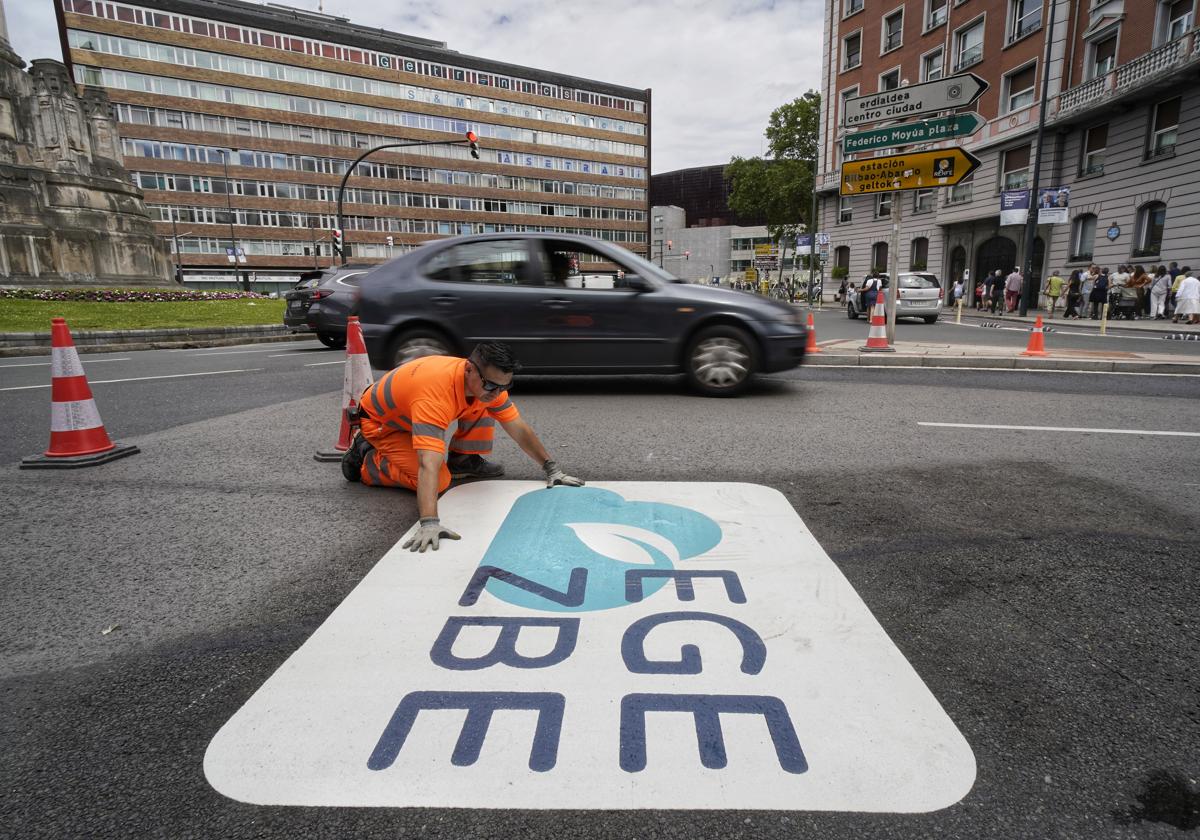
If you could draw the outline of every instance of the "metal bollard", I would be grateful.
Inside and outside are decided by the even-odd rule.
[[[1102,305],[1102,313],[1100,327],[1100,335],[1106,335],[1106,330],[1108,317],[1109,305],[1107,302]]]
[[[961,324],[962,318],[963,301],[961,297],[960,297],[957,302],[956,324]]]

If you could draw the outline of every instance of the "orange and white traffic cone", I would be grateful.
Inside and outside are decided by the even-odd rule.
[[[1038,315],[1026,350],[1022,352],[1022,356],[1046,356],[1044,340],[1044,330],[1042,316]]]
[[[49,448],[42,454],[22,459],[20,469],[55,468],[76,468],[101,464],[139,452],[138,446],[114,443],[109,437],[102,422],[67,325],[63,318],[52,318],[51,349],[51,427]]]
[[[810,354],[822,352],[822,348],[819,347],[816,342],[816,335],[813,316],[809,311],[807,319],[807,336],[805,348],[805,353]]]
[[[885,293],[881,288],[877,294],[876,302],[871,315],[869,332],[866,344],[858,349],[864,352],[894,352],[894,348],[889,345],[886,334],[886,316]]]
[[[346,360],[341,417],[338,438],[333,450],[322,450],[314,454],[314,459],[323,462],[340,461],[344,452],[349,448],[352,438],[350,415],[357,405],[362,394],[374,381],[367,355],[358,316],[349,316],[347,326]]]

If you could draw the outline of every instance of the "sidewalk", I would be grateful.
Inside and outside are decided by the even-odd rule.
[[[1060,310],[1052,319],[1043,311],[1031,311],[1025,316],[1020,316],[1014,313],[996,314],[964,308],[962,318],[964,323],[976,323],[983,322],[994,323],[1027,324],[1032,326],[1039,314],[1043,318],[1044,326],[1060,329],[1066,328],[1091,330],[1098,333],[1102,322],[1088,318],[1064,320]],[[1130,321],[1109,319],[1106,323],[1107,332],[1122,331],[1163,334],[1195,335],[1200,339],[1200,326],[1192,326],[1182,323],[1174,323],[1170,320],[1155,320],[1151,318]],[[952,323],[956,317],[954,309],[945,309],[940,317]]]
[[[104,331],[72,331],[72,339],[79,353],[104,353],[153,349],[174,349],[225,346],[241,344],[306,340],[314,338],[315,334],[306,332],[294,333],[282,324],[229,327],[174,328],[136,330]],[[51,332],[38,333],[0,333],[0,358],[35,355],[49,355],[51,347]]]

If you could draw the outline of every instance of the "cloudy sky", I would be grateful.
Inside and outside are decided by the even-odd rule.
[[[502,0],[324,0],[324,12],[347,17],[353,22],[443,41],[459,52],[653,91],[652,172],[727,162],[731,157],[764,154],[763,128],[772,109],[820,86],[822,0]],[[51,0],[11,0],[5,3],[11,44],[23,58],[61,58]],[[285,4],[316,11],[318,0],[291,0]]]

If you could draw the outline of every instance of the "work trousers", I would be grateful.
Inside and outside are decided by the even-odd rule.
[[[369,417],[362,417],[361,432],[374,449],[364,460],[360,476],[362,483],[370,486],[403,487],[416,490],[419,470],[418,452],[413,445],[411,430],[403,428],[399,423],[382,423]],[[449,451],[454,454],[474,454],[485,456],[492,451],[496,420],[487,416],[459,418],[458,426],[450,440]],[[451,474],[444,460],[439,469],[438,493],[443,492],[450,484]]]

